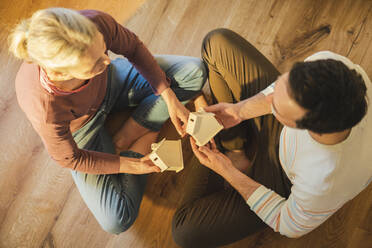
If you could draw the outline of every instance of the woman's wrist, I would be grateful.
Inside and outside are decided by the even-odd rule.
[[[166,89],[162,91],[161,96],[168,105],[171,102],[175,100],[178,100],[175,94],[171,88],[166,88]]]
[[[122,173],[131,173],[133,169],[133,168],[137,167],[135,166],[139,161],[139,159],[137,158],[132,158],[128,157],[120,156],[120,160],[119,158],[120,163],[120,167],[119,172]]]

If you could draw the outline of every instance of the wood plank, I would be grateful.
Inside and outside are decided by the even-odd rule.
[[[372,233],[360,228],[357,228],[354,232],[352,238],[352,239],[347,248],[352,248],[356,247],[361,248],[370,248],[371,246],[372,237]]]
[[[41,150],[40,155],[28,161],[35,167],[28,174],[18,192],[14,201],[9,207],[0,228],[0,247],[39,247],[52,226],[54,225],[55,219],[63,208],[64,203],[73,184],[69,171],[56,166],[55,163],[48,158],[45,150]]]
[[[55,217],[54,223],[43,242],[44,244],[49,243],[53,243],[53,247],[104,247],[109,240],[114,236],[103,231],[81,198],[80,194],[74,184],[73,184],[69,195],[65,202],[61,213]]]
[[[233,29],[247,39],[261,51],[282,71],[288,70],[293,62],[301,60],[315,51],[329,49],[347,56],[364,67],[368,73],[372,75],[372,49],[370,45],[372,41],[372,0],[302,0],[218,0],[150,0],[110,0],[106,1],[84,0],[80,1],[66,0],[14,1],[6,0],[0,2],[0,44],[5,44],[9,28],[21,18],[29,16],[34,10],[51,6],[61,6],[79,8],[94,8],[109,12],[122,24],[142,4],[136,13],[125,25],[135,32],[154,53],[199,56],[202,39],[212,29],[222,27]],[[3,72],[0,76],[0,157],[0,247],[177,247],[171,236],[171,220],[182,196],[183,189],[188,173],[187,168],[196,162],[192,155],[188,141],[183,142],[186,169],[179,174],[169,173],[150,176],[148,184],[137,221],[128,231],[120,235],[110,235],[101,230],[98,224],[83,202],[68,171],[60,168],[50,160],[40,140],[17,105],[15,97],[13,82],[20,63],[8,55],[6,46],[2,45],[0,49],[0,67]],[[367,189],[345,206],[321,226],[307,235],[298,239],[290,239],[275,233],[269,228],[227,247],[281,247],[285,248],[328,247],[357,247],[372,241],[370,236],[372,219],[372,184]],[[169,121],[162,131],[162,136],[173,138],[178,136]],[[125,118],[113,116],[109,124],[111,131],[115,132]]]

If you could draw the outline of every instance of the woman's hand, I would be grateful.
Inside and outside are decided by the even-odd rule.
[[[238,104],[224,103],[220,103],[213,105],[204,107],[205,112],[211,112],[215,114],[215,116],[221,123],[224,127],[226,129],[230,128],[239,124],[242,120],[242,119],[239,114],[240,107]]]
[[[195,155],[201,163],[211,169],[217,173],[221,175],[223,171],[234,166],[229,158],[220,152],[218,150],[214,142],[208,143],[207,145],[198,147],[195,142],[195,140],[191,137],[190,136],[190,141],[192,149]]]
[[[166,88],[161,94],[167,105],[170,118],[180,136],[183,137],[186,133],[186,128],[189,115],[189,110],[185,108],[183,104],[178,100],[175,94],[171,88]]]
[[[160,168],[153,164],[151,160],[149,159],[149,155],[146,156],[139,159],[137,158],[123,157],[122,155],[120,158],[120,173],[137,174],[147,174],[155,172],[160,172]]]

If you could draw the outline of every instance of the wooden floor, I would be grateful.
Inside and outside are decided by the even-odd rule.
[[[346,56],[363,66],[372,77],[372,0],[148,0],[78,0],[53,1],[47,0],[0,0],[0,6],[0,218],[0,247],[81,247],[98,248],[125,247],[146,248],[151,247],[168,248],[177,247],[172,240],[170,225],[173,214],[179,203],[188,171],[187,167],[195,161],[186,142],[184,146],[186,170],[178,174],[168,173],[151,176],[137,221],[131,229],[120,235],[111,235],[102,231],[80,197],[68,170],[62,169],[49,158],[40,140],[17,105],[14,88],[14,79],[20,63],[8,55],[6,41],[10,26],[21,18],[27,17],[36,9],[55,6],[98,9],[111,13],[119,22],[136,32],[153,53],[199,56],[202,39],[208,31],[218,27],[227,27],[239,33],[253,44],[283,72],[289,69],[291,64],[317,51],[328,49]],[[353,248],[372,247],[372,184],[357,197],[347,204],[319,228],[299,239],[289,239],[268,229],[227,247],[258,247],[299,248],[316,247]],[[109,127],[114,132],[120,125],[122,118],[113,116]],[[169,122],[162,132],[169,137],[177,137]]]

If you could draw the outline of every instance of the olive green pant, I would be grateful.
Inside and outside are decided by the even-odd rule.
[[[235,189],[225,186],[224,179],[206,167],[194,161],[186,186],[185,196],[181,205],[177,210],[173,219],[172,227],[173,237],[176,243],[182,247],[215,247],[228,244],[241,239],[267,226],[249,207]],[[208,69],[211,91],[216,102],[227,102],[234,103],[248,98],[258,93],[276,80],[279,73],[273,65],[255,48],[242,37],[230,30],[224,29],[218,29],[211,32],[205,37],[202,47],[202,57]],[[255,157],[249,176],[258,182],[273,190],[284,197],[289,197],[291,184],[281,167],[278,156],[280,133],[283,126],[271,115],[267,115],[246,121],[235,127],[225,131],[218,136],[221,145],[225,150],[244,149],[250,158]]]

